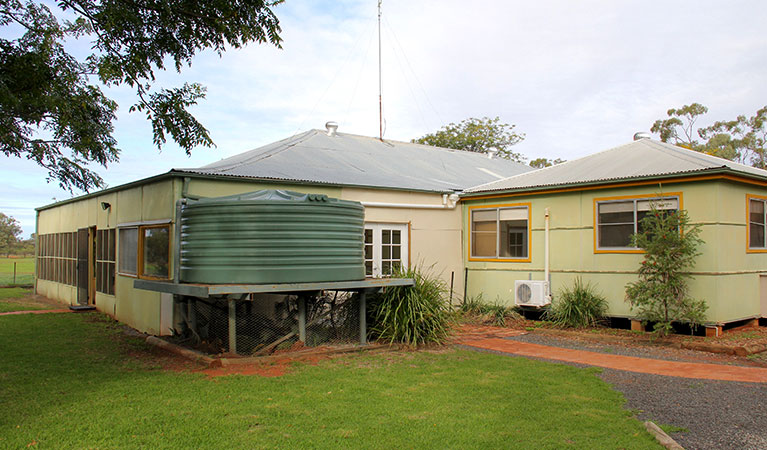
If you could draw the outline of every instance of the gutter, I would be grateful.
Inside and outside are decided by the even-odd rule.
[[[426,209],[449,210],[455,209],[459,200],[458,194],[442,194],[442,205],[416,204],[400,203],[378,202],[360,202],[364,207],[383,208],[394,208],[417,209]]]

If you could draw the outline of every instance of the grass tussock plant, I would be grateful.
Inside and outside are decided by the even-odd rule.
[[[516,312],[515,308],[504,305],[498,300],[494,303],[488,303],[484,301],[481,294],[473,297],[469,297],[460,305],[459,310],[464,316],[470,319],[478,321],[484,324],[491,324],[497,326],[505,326],[507,320],[516,320],[522,317]]]
[[[546,314],[546,318],[559,326],[579,328],[597,325],[607,312],[607,301],[601,294],[597,292],[596,287],[589,282],[584,283],[581,277],[577,277],[571,287],[566,287],[560,290],[559,294],[555,299]]]
[[[446,341],[450,333],[451,312],[446,294],[447,288],[444,281],[415,265],[414,267],[401,270],[393,276],[400,278],[413,278],[416,284],[412,287],[400,286],[390,287],[371,297],[369,312],[371,319],[371,336],[390,343],[399,342],[409,345],[440,344]]]

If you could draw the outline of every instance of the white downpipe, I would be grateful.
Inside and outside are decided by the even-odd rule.
[[[450,210],[455,209],[459,198],[457,194],[443,194],[442,199],[442,205],[413,204],[403,203],[375,202],[368,202],[364,201],[360,203],[366,207],[391,208],[422,209],[445,209]]]
[[[551,287],[549,282],[550,272],[549,264],[550,246],[550,217],[549,208],[545,208],[545,221],[544,258],[544,281],[546,281],[546,296],[548,301],[551,302]]]

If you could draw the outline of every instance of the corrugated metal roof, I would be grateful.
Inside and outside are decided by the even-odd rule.
[[[624,145],[557,165],[466,189],[466,193],[478,193],[496,191],[521,190],[568,185],[586,184],[631,179],[648,178],[687,174],[716,170],[726,170],[760,178],[767,178],[767,171],[651,139],[641,139]]]
[[[173,171],[209,175],[319,183],[444,192],[459,190],[520,174],[532,170],[529,166],[502,159],[490,159],[483,154],[387,140],[342,133],[331,136],[320,130],[312,130],[199,168],[177,169]]]

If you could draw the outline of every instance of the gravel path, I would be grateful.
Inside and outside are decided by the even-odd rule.
[[[607,369],[603,369],[600,377],[623,394],[627,401],[626,408],[638,411],[638,417],[642,420],[651,420],[660,425],[673,425],[690,431],[670,433],[672,437],[686,449],[719,449],[760,450],[767,449],[767,384],[688,379]],[[695,351],[660,347],[635,346],[566,339],[536,334],[527,334],[506,339],[558,347],[640,357],[678,361],[744,364],[734,359]]]

